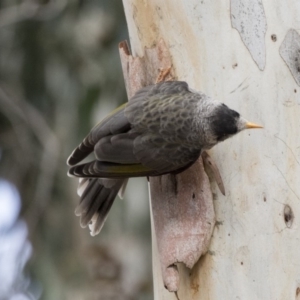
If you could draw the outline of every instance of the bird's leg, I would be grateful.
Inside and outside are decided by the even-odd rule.
[[[221,175],[217,166],[210,156],[208,154],[205,150],[202,154],[202,158],[204,163],[204,166],[208,168],[211,172],[215,179],[220,191],[225,197],[225,189]]]
[[[155,82],[156,83],[158,83],[164,81],[171,81],[173,79],[173,75],[172,77],[171,72],[172,66],[170,66],[166,68],[161,68],[159,69],[159,73]],[[167,80],[166,80],[169,75],[170,78]]]

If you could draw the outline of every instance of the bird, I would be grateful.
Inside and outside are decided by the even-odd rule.
[[[89,226],[92,237],[99,233],[103,226],[112,205],[118,193],[122,196],[129,178],[158,176],[166,174],[177,174],[187,169],[198,159],[202,152],[246,129],[257,128],[262,128],[262,126],[249,122],[223,103],[215,100],[203,93],[190,88],[185,81],[165,81],[159,83],[140,88],[130,100],[113,111],[94,127],[68,158],[67,163],[70,167],[68,175],[72,177],[79,177],[79,184],[77,192],[80,197],[80,202],[75,210],[75,214],[80,217],[80,226],[85,227]],[[91,162],[79,163],[92,153],[94,153],[94,158]]]

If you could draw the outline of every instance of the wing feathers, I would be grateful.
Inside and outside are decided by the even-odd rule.
[[[96,145],[94,150],[97,159],[102,161],[125,164],[135,164],[139,163],[136,158],[133,152],[133,148],[134,140],[137,135],[130,133],[123,133],[118,135],[103,137]]]
[[[86,177],[93,178],[91,177],[106,178],[120,178],[137,177],[150,176],[154,176],[161,175],[156,171],[140,164],[120,164],[105,162],[96,161],[92,161],[92,162],[71,167],[69,171],[69,175],[79,177]]]
[[[67,160],[67,164],[70,166],[77,164],[79,162],[87,156],[93,151],[94,145],[93,145],[89,142],[88,138],[85,138],[81,144],[76,148],[74,150]]]
[[[189,88],[187,83],[182,81],[165,81],[154,85],[147,86],[143,88],[136,92],[136,93],[129,101],[129,103],[142,101],[146,98],[154,96],[158,94],[161,95],[166,95],[177,94],[183,92],[188,93],[186,92],[190,92]]]
[[[83,141],[72,153],[68,159],[67,162],[68,165],[72,166],[78,163],[90,154],[94,149],[95,144],[102,138],[108,135],[116,134],[130,130],[130,125],[127,119],[124,114],[124,110],[127,104],[127,102],[119,107],[93,128],[86,138]]]

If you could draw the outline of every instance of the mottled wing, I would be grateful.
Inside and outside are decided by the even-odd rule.
[[[194,162],[200,154],[200,148],[195,147],[194,143],[189,143],[187,135],[190,130],[191,123],[187,111],[186,106],[199,101],[199,95],[192,94],[188,89],[188,85],[184,82],[164,82],[151,86],[146,87],[138,91],[128,104],[123,105],[92,129],[90,133],[74,151],[68,161],[70,165],[76,164],[94,150],[97,160],[90,163],[76,166],[70,169],[69,174],[80,177],[94,177],[119,178],[145,176],[153,176],[180,170]]]
[[[201,146],[196,143],[192,135],[193,120],[190,116],[189,112],[194,110],[203,95],[190,92],[185,82],[164,82],[159,85],[153,87],[148,94],[143,91],[143,97],[136,101],[130,102],[125,109],[125,114],[137,135],[134,141],[133,150],[134,155],[141,164],[157,171],[161,174],[183,169],[193,163],[199,156],[201,152]],[[155,87],[158,91],[160,87],[165,92],[154,93]]]
[[[99,139],[94,148],[96,158],[100,161],[110,162],[124,164],[135,164],[139,163],[134,155],[133,150],[134,141],[138,135],[130,131],[128,132],[106,136]]]
[[[134,149],[134,153],[137,158],[143,166],[156,170],[157,173],[162,174],[181,171],[188,167],[196,161],[200,155],[201,149],[190,147],[180,143],[170,143],[166,144],[164,140],[156,135],[144,135],[138,137],[135,141]]]
[[[83,141],[72,153],[68,159],[67,163],[71,166],[78,163],[94,151],[94,147],[103,137],[115,135],[120,133],[124,133],[130,130],[130,124],[124,113],[125,109],[128,105],[128,102],[119,107],[93,128]],[[130,105],[132,109],[138,112],[139,110],[140,103],[146,101],[152,96],[157,95],[168,95],[172,93],[178,93],[182,91],[188,91],[188,85],[184,82],[163,82],[158,84],[141,88],[130,100]],[[122,144],[119,139],[119,146],[123,148],[124,143],[128,143],[132,142],[132,135],[129,140],[125,140],[123,135]],[[107,140],[101,142],[107,142]]]
[[[96,144],[102,138],[109,135],[113,135],[121,133],[126,132],[130,129],[130,125],[127,119],[124,114],[124,110],[127,104],[127,103],[121,106],[115,110],[93,128],[90,133],[86,136],[82,143],[77,147],[75,149],[72,153],[68,159],[67,163],[71,166],[77,164],[86,157],[93,151]]]
[[[129,100],[130,103],[137,102],[144,100],[156,95],[168,95],[179,94],[183,92],[186,93],[190,91],[187,83],[183,81],[166,81],[158,83],[157,84],[144,87],[137,91],[135,95]]]

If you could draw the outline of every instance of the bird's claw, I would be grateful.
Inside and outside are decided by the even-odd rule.
[[[221,175],[217,166],[215,163],[206,151],[205,150],[202,154],[202,157],[205,167],[209,168],[209,169],[213,175],[219,188],[219,189],[224,196],[225,196],[225,189],[223,181]]]

